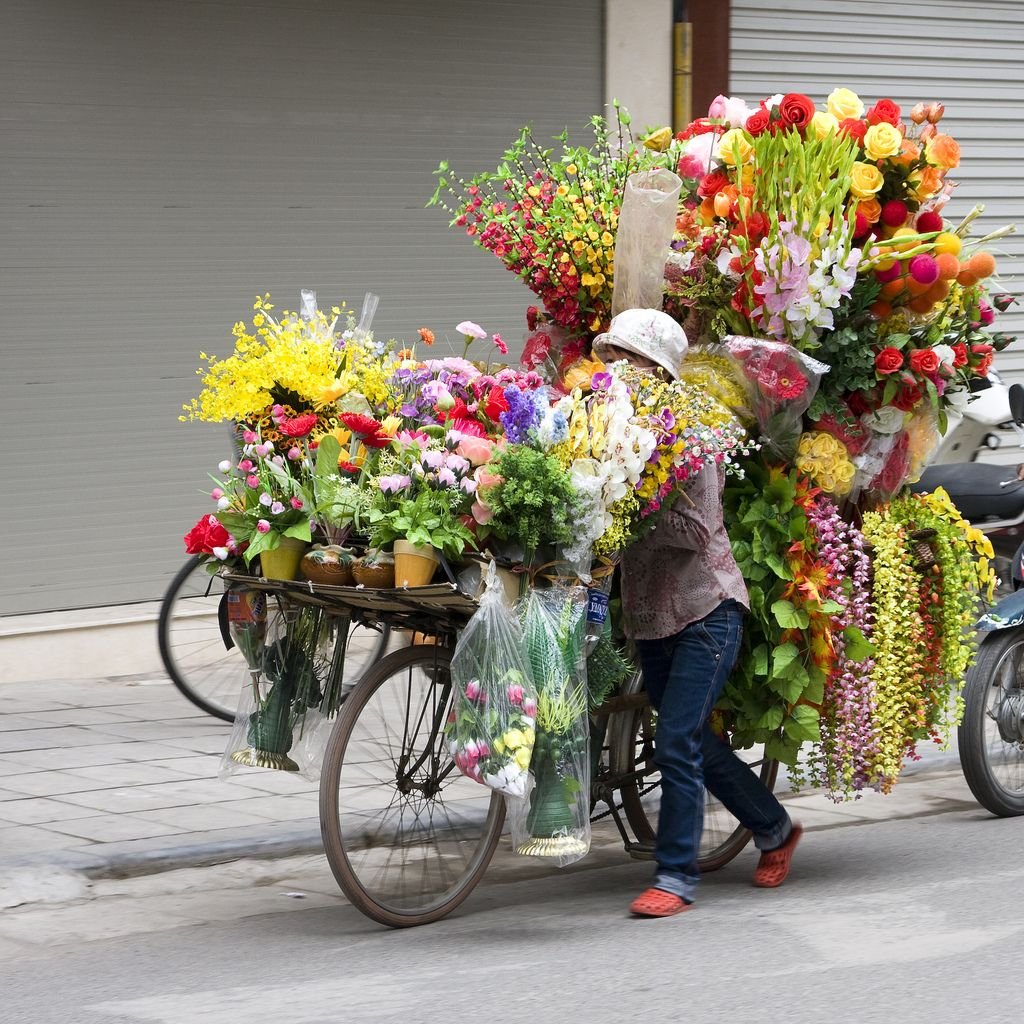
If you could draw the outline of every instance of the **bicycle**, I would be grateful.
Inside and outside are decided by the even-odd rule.
[[[339,713],[324,759],[320,791],[321,828],[327,857],[339,886],[354,906],[373,920],[392,927],[406,927],[436,922],[460,906],[481,879],[500,841],[505,814],[504,798],[457,772],[443,735],[452,693],[450,671],[455,631],[448,629],[435,647],[412,647],[388,655],[368,671]],[[652,759],[656,717],[645,697],[640,672],[633,673],[616,696],[596,710],[604,739],[592,790],[593,805],[607,804],[592,820],[612,814],[629,854],[649,858],[656,830],[656,792],[660,781]],[[738,855],[752,837],[708,794],[700,866],[704,872],[718,869]],[[773,786],[779,763],[760,757],[751,763],[767,786]]]
[[[246,675],[246,663],[240,654],[227,644],[220,614],[225,585],[221,576],[208,574],[200,555],[189,558],[174,577],[163,598],[157,625],[160,657],[173,684],[194,705],[206,713],[227,722],[234,720],[239,700],[239,693]],[[385,623],[370,625],[353,620],[350,626],[346,650],[345,673],[351,684],[355,683],[369,667],[385,655],[390,639],[390,627]]]

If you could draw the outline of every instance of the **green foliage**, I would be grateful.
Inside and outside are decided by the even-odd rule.
[[[798,600],[789,554],[807,541],[807,522],[795,476],[751,464],[744,480],[730,479],[725,494],[726,521],[731,531],[733,554],[747,584],[751,611],[747,620],[739,660],[718,707],[728,713],[738,747],[765,743],[767,755],[793,766],[802,743],[820,739],[818,706],[824,695],[825,674],[811,659],[811,632],[821,628],[821,618],[840,610],[837,603],[804,595]],[[868,644],[859,630],[849,630],[850,643]]]
[[[398,539],[404,539],[413,544],[433,546],[450,558],[459,558],[467,546],[475,545],[473,535],[457,517],[461,498],[457,491],[442,489],[423,489],[414,497],[407,497],[385,502],[383,498],[369,510],[367,518],[371,531],[371,544],[375,547],[386,547]]]
[[[499,538],[518,540],[529,556],[543,545],[563,543],[572,540],[572,524],[577,513],[578,498],[567,474],[555,459],[525,445],[509,445],[493,463],[494,470],[503,481],[487,492],[487,499],[493,510],[493,517],[489,525]]]

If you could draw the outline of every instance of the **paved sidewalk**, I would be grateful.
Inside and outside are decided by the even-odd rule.
[[[316,784],[288,773],[250,768],[223,781],[216,776],[230,727],[195,710],[165,678],[148,678],[0,685],[0,908],[35,899],[48,899],[47,889],[69,878],[114,878],[251,858],[277,857],[320,852]],[[851,826],[887,818],[903,818],[976,807],[963,781],[954,755],[929,752],[926,760],[912,767],[891,797],[868,794],[859,801],[837,806],[817,793],[784,796],[793,814],[810,829]],[[25,896],[26,880],[44,878],[39,896]],[[10,878],[20,877],[12,897]]]

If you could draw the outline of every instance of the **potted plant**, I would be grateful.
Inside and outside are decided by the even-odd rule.
[[[380,459],[382,472],[376,479],[372,502],[367,518],[371,532],[371,545],[380,548],[393,547],[395,556],[395,583],[400,586],[415,586],[429,584],[442,553],[446,558],[459,559],[467,546],[475,546],[474,536],[462,520],[469,513],[472,485],[470,461],[456,452],[458,437],[449,432],[443,441],[423,434],[395,440],[393,451]]]
[[[246,544],[243,556],[247,566],[259,555],[262,576],[276,579],[294,579],[302,555],[311,540],[310,522],[313,500],[309,487],[282,455],[275,452],[273,442],[258,441],[244,445],[241,459],[235,464],[221,463],[222,476],[218,481],[218,520],[240,544]]]

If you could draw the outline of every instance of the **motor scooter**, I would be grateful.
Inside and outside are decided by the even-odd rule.
[[[990,537],[995,553],[995,569],[1001,580],[998,602],[976,623],[979,634],[977,658],[967,675],[963,689],[964,713],[958,732],[960,759],[966,781],[979,803],[997,816],[1024,815],[1024,588],[1024,481],[1018,477],[1019,467],[975,462],[982,449],[999,447],[998,426],[1012,427],[1024,443],[1024,387],[1018,384],[1006,387],[997,377],[971,401],[958,421],[950,425],[934,465],[929,466],[913,489],[927,493],[942,485],[967,520]],[[966,461],[947,461],[958,456]]]

